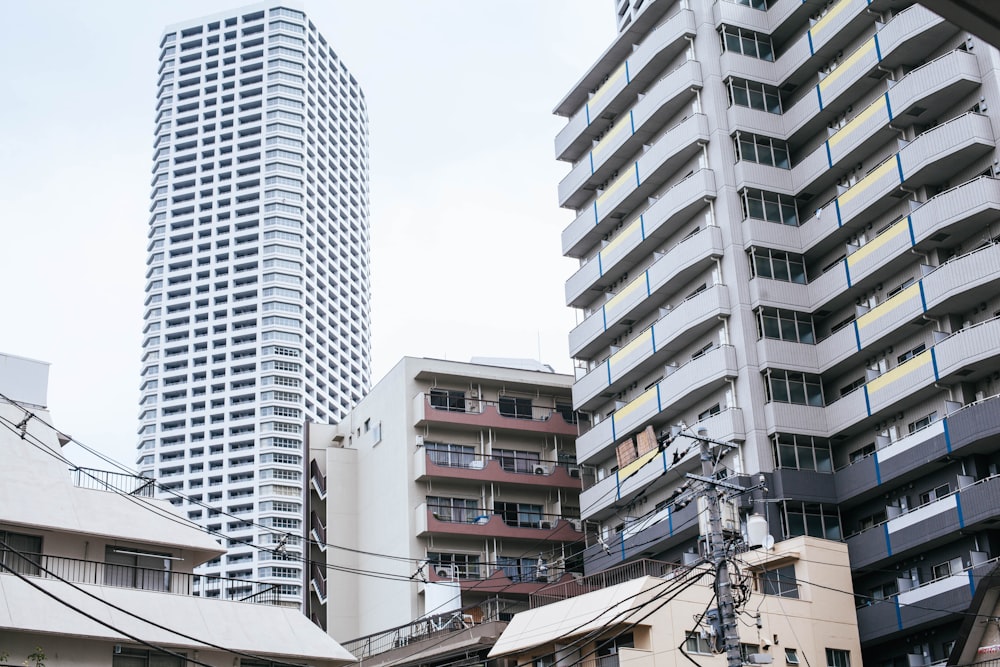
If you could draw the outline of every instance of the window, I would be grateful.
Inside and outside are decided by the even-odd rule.
[[[436,572],[440,568],[450,568],[453,577],[458,578],[479,578],[480,574],[480,558],[478,554],[444,553],[432,552],[428,552],[427,559]]]
[[[775,459],[779,468],[785,468],[823,472],[833,472],[832,459],[829,442],[823,439],[800,435],[780,433],[772,436],[775,452]]]
[[[849,650],[826,648],[827,667],[850,667]]]
[[[887,520],[887,514],[885,508],[868,515],[859,518],[857,524],[858,532],[861,532],[883,523]]]
[[[533,419],[532,406],[531,398],[526,398],[510,396],[500,396],[498,405],[499,413],[504,416],[520,419]]]
[[[908,424],[908,432],[911,434],[928,426],[937,420],[936,410]]]
[[[119,547],[107,546],[105,554],[104,584],[110,586],[125,587],[149,590],[170,591],[171,559],[170,555],[141,551]]]
[[[721,28],[722,47],[724,52],[731,52],[768,61],[774,61],[774,52],[770,37],[768,35],[733,26],[725,25]]]
[[[785,501],[782,508],[786,538],[804,535],[834,540],[842,540],[842,533],[839,515],[836,508],[816,503],[806,503]]]
[[[789,150],[785,141],[771,138],[766,136],[743,132],[737,132],[733,138],[737,161],[746,161],[779,168],[790,169]]]
[[[791,648],[785,648],[785,660],[787,665],[799,665],[799,658],[797,653],[797,649]]]
[[[503,469],[508,472],[525,473],[533,473],[536,467],[540,462],[540,457],[539,453],[535,452],[506,449],[494,449],[492,458],[499,461]]]
[[[845,385],[840,388],[839,393],[840,397],[843,397],[865,385],[865,376],[861,376]]]
[[[905,352],[897,357],[897,363],[901,364],[911,359],[921,353],[926,349],[924,344],[920,344],[912,349]]]
[[[744,664],[752,664],[750,657],[752,655],[760,652],[760,647],[759,645],[744,643],[740,643],[739,648],[741,658]]]
[[[751,264],[751,276],[801,284],[806,284],[807,276],[803,256],[765,248],[753,247],[749,253]]]
[[[941,579],[950,576],[952,573],[952,565],[950,561],[946,561],[946,562],[935,565],[931,567],[932,580]]]
[[[465,401],[465,392],[460,390],[436,389],[430,389],[430,403],[432,407],[449,411],[465,412],[466,408]]]
[[[727,82],[727,89],[730,107],[734,105],[781,115],[782,110],[779,92],[777,88],[763,83],[737,78],[730,78]]]
[[[497,560],[497,565],[504,573],[514,583],[534,582],[538,580],[538,575],[539,559],[530,557],[517,557],[499,556]]]
[[[773,595],[781,597],[798,598],[799,596],[795,572],[793,565],[789,565],[773,570],[762,570],[757,577],[757,584],[759,592],[765,595]]]
[[[755,219],[792,226],[798,226],[799,222],[796,205],[793,197],[754,189],[747,188],[740,191],[743,219]]]
[[[495,502],[494,513],[501,516],[508,526],[535,528],[540,527],[543,516],[541,505],[525,503],[501,502]]]
[[[920,494],[919,499],[919,504],[924,505],[949,495],[950,491],[950,485],[946,483],[938,486],[926,492]]]
[[[685,650],[689,653],[710,654],[714,653],[711,637],[704,637],[698,632],[688,632],[685,645]]]
[[[468,445],[460,445],[448,443],[430,442],[425,442],[425,450],[428,454],[432,463],[438,465],[450,467],[459,467],[466,468],[470,467],[475,458],[475,447]]]
[[[788,310],[766,307],[757,308],[758,337],[808,344],[816,343],[814,322],[810,315]]]
[[[876,449],[875,443],[869,443],[862,447],[852,451],[849,454],[849,459],[850,463],[854,463],[863,459],[875,453]]]
[[[559,413],[566,422],[570,424],[576,424],[578,420],[578,417],[571,404],[560,403],[556,403],[555,411]]]
[[[892,580],[870,589],[869,593],[869,597],[876,601],[882,600],[890,598],[898,593],[898,587],[896,581]]]
[[[0,563],[17,573],[36,576],[40,573],[40,566],[42,558],[42,537],[9,532],[0,531]],[[23,555],[14,554],[15,551]]]
[[[819,376],[815,375],[769,368],[765,375],[765,393],[768,401],[822,407],[824,403],[821,380]]]
[[[475,499],[428,496],[426,500],[428,508],[437,520],[458,523],[473,523],[477,517],[484,515],[484,511],[480,510]]]
[[[141,650],[122,647],[120,651],[113,654],[112,659],[112,667],[182,667],[187,662],[184,658],[155,651]],[[246,661],[241,661],[241,664],[246,665]]]

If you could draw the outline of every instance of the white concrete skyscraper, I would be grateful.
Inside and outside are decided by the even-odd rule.
[[[205,574],[279,583],[284,603],[301,603],[303,511],[303,423],[337,421],[368,391],[370,380],[368,168],[367,109],[358,83],[302,10],[285,3],[256,5],[167,27],[160,45],[143,337],[138,469],[184,497],[168,495],[185,516],[227,536],[228,555],[207,564]]]

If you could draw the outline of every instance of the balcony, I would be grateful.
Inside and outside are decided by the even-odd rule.
[[[648,454],[609,475],[583,491],[580,496],[581,516],[583,520],[601,520],[611,515],[623,505],[643,492],[649,492],[678,480],[687,472],[692,471],[698,464],[697,452],[689,438],[676,438],[662,449]],[[706,428],[715,440],[726,442],[741,442],[745,440],[742,411],[738,408],[729,408],[690,427],[689,432],[695,432],[702,427]],[[663,473],[672,471],[677,474],[669,479]]]
[[[580,97],[580,85],[555,111],[565,116],[572,112],[570,105],[580,104],[555,140],[555,153],[558,160],[575,160],[607,125],[596,122],[602,115],[617,116],[624,112],[639,93],[647,88],[669,62],[681,54],[688,46],[687,37],[695,37],[696,30],[693,12],[685,9],[680,11],[650,33],[638,48],[621,54],[627,57],[596,89],[585,102]],[[600,76],[612,67],[611,62],[600,62],[589,71],[587,77]],[[630,47],[626,42],[623,47]]]
[[[146,568],[38,554],[17,555],[11,551],[0,549],[0,560],[17,573],[24,576],[45,579],[60,579],[77,584],[97,586],[96,595],[101,598],[100,587],[128,588],[152,592],[198,596],[233,601],[275,605],[279,603],[278,586],[244,579],[232,579],[172,571],[161,568]],[[7,572],[0,572],[1,577]]]
[[[611,587],[645,576],[668,578],[686,574],[690,569],[680,564],[648,559],[637,559],[572,581],[549,586],[542,591],[530,597],[530,608],[536,608],[549,604]]]
[[[556,488],[579,491],[581,487],[580,469],[578,465],[548,461],[530,461],[524,460],[508,461],[506,466],[501,458],[486,457],[439,452],[430,452],[418,447],[414,455],[415,473],[417,481],[446,480],[457,482],[467,481],[479,484],[497,483],[533,487]]]
[[[872,528],[848,537],[847,541],[852,567],[856,569],[868,567],[888,557],[902,557],[955,539],[957,532],[961,530],[974,531],[979,524],[992,523],[997,519],[1000,505],[1000,477],[994,476],[973,482],[959,478],[957,491],[906,512]]]
[[[621,564],[625,561],[639,558],[645,552],[661,551],[671,544],[679,544],[695,537],[699,534],[699,527],[697,503],[693,502],[678,510],[669,507],[635,521],[630,522],[622,532],[610,536],[604,540],[604,544],[597,543],[589,546],[583,551],[584,569],[586,573],[598,573]]]
[[[643,204],[659,190],[668,177],[695,157],[709,138],[707,120],[703,114],[691,115],[691,133],[668,132],[657,141],[634,162],[623,166],[618,171],[620,175],[602,190],[598,190],[592,205],[586,206],[578,216],[563,233],[563,247],[569,246],[568,256],[581,256],[595,243],[600,235],[610,233],[619,219],[629,215]],[[589,245],[583,245],[580,241],[589,241]]]
[[[525,512],[516,519],[508,519],[487,508],[470,509],[466,508],[452,509],[450,514],[442,514],[440,509],[429,507],[427,503],[421,503],[415,510],[417,536],[443,535],[534,540],[544,540],[570,542],[580,540],[581,534],[580,519],[571,519],[556,515]]]
[[[840,503],[860,503],[882,494],[883,485],[900,484],[923,474],[926,465],[952,455],[962,456],[979,452],[989,448],[989,440],[1000,434],[1000,396],[993,396],[962,407],[926,427],[880,447],[871,455],[837,470],[834,478]]]
[[[952,618],[968,611],[977,586],[997,566],[997,560],[993,559],[904,591],[887,599],[876,601],[857,609],[858,625],[861,641],[884,640],[891,636],[911,633],[923,626],[947,617]]]
[[[730,314],[729,295],[725,285],[715,285],[682,301],[676,308],[670,309],[655,323],[612,354],[575,383],[573,387],[574,408],[578,410],[592,410],[605,400],[602,395],[612,392],[620,391],[622,387],[642,376],[689,344],[702,337],[718,324],[718,318]]]
[[[522,431],[576,437],[578,430],[575,421],[567,421],[563,413],[557,409],[532,405],[530,412],[522,413],[508,408],[507,404],[499,402],[467,398],[460,405],[435,406],[432,402],[430,393],[421,392],[414,397],[414,426],[432,425],[483,428],[512,431]]]
[[[592,464],[605,455],[608,448],[620,439],[638,430],[654,419],[658,423],[665,423],[693,404],[705,398],[725,384],[726,380],[737,376],[738,370],[735,347],[727,345],[715,347],[679,367],[671,367],[666,377],[597,424],[590,430],[577,438],[577,457],[579,462]]]
[[[403,662],[417,652],[428,650],[441,654],[455,642],[470,640],[478,646],[482,637],[493,637],[486,645],[492,645],[515,613],[526,610],[528,606],[526,602],[507,598],[492,597],[482,603],[463,607],[457,611],[443,614],[432,614],[406,625],[343,642],[344,648],[370,666],[390,665]]]
[[[589,358],[609,344],[617,331],[615,327],[625,320],[637,320],[663,305],[663,299],[671,294],[671,286],[675,290],[711,265],[714,260],[723,254],[722,230],[714,225],[698,232],[679,243],[658,259],[645,271],[633,279],[571,331],[569,336],[571,357]]]
[[[560,206],[577,209],[591,197],[597,184],[608,179],[613,171],[622,167],[625,157],[636,153],[646,144],[653,144],[655,136],[671,133],[684,138],[696,132],[688,121],[691,116],[672,128],[663,131],[662,124],[689,104],[694,92],[703,86],[700,63],[689,60],[659,80],[627,114],[623,114],[605,133],[591,151],[578,160],[569,173],[559,184],[558,193]]]
[[[616,281],[623,272],[622,267],[629,267],[644,255],[649,255],[657,245],[661,244],[673,234],[699,210],[706,206],[706,200],[714,200],[716,196],[714,171],[702,169],[678,183],[657,199],[641,214],[622,229],[604,245],[596,256],[586,261],[566,283],[566,304],[575,307],[585,307],[589,290],[601,289]],[[591,245],[597,242],[595,237],[586,242]],[[571,250],[564,247],[564,253],[572,254]]]

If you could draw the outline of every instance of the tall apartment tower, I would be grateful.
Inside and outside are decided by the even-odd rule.
[[[585,468],[580,510],[589,534],[584,566],[588,573],[641,557],[693,562],[698,559],[699,507],[678,487],[698,464],[697,432],[724,443],[716,470],[768,488],[738,498],[726,527],[739,535],[742,518],[763,513],[777,541],[803,534],[845,541],[849,549],[866,665],[925,665],[946,656],[977,582],[1000,554],[1000,450],[1000,243],[1000,186],[996,140],[1000,126],[1000,52],[913,2],[896,0],[617,0],[619,35],[555,109],[567,122],[555,141],[556,156],[572,166],[558,188],[559,203],[577,214],[562,235],[563,253],[581,262],[566,284],[566,302],[581,314],[568,339],[578,369],[573,408],[590,413],[592,428],[576,440],[577,459]],[[651,426],[661,445],[636,436]]]
[[[228,554],[207,564],[201,572],[280,583],[283,602],[302,603],[303,462],[304,422],[338,420],[368,391],[370,380],[368,147],[366,104],[358,83],[304,13],[293,5],[264,4],[171,26],[165,31],[160,47],[143,340],[139,473],[157,478],[187,517],[227,537]],[[191,498],[171,496],[170,489]]]

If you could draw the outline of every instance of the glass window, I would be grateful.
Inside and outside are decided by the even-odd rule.
[[[803,257],[799,255],[765,248],[753,247],[750,251],[750,264],[752,276],[802,284],[807,284],[807,275]]]
[[[170,591],[171,564],[172,559],[167,555],[109,546],[105,550],[104,585],[152,590]]]
[[[520,419],[533,419],[532,404],[531,399],[527,398],[510,396],[500,396],[498,405],[499,413],[504,416]]]
[[[724,25],[721,29],[722,42],[723,50],[741,54],[747,56],[769,61],[774,61],[773,47],[769,35],[734,26]]]
[[[824,439],[808,436],[782,433],[772,436],[772,441],[775,453],[775,457],[778,467],[823,472],[833,472],[831,452],[829,442]]]
[[[787,310],[765,307],[757,309],[758,337],[810,344],[815,343],[815,329],[812,317],[808,314]]]
[[[428,507],[437,520],[456,523],[474,523],[477,517],[484,515],[484,511],[478,509],[477,501],[473,499],[428,496],[426,500]]]
[[[534,473],[536,467],[540,462],[540,454],[536,452],[507,449],[494,449],[492,457],[500,462],[502,468],[506,471],[520,473]]]
[[[842,537],[840,519],[836,508],[817,503],[806,503],[787,501],[783,503],[782,511],[785,524],[786,538],[804,535],[834,540],[840,540]]]
[[[798,226],[799,222],[796,205],[793,197],[749,188],[740,191],[743,219],[755,219],[792,226]]]
[[[737,78],[731,78],[726,82],[730,105],[742,106],[775,114],[782,114],[782,108],[778,88],[763,83]]]
[[[475,447],[468,445],[460,445],[448,443],[432,442],[425,442],[424,446],[430,458],[431,462],[437,465],[452,467],[461,467],[466,468],[470,467],[475,459]]]
[[[826,648],[827,667],[850,667],[850,656],[849,651],[840,649]]]
[[[17,573],[35,576],[39,575],[42,556],[42,537],[9,532],[0,531],[0,563]]]
[[[822,407],[824,403],[821,378],[816,375],[787,371],[779,369],[769,369],[765,374],[765,390],[770,401]]]
[[[430,389],[430,403],[432,407],[450,411],[465,412],[466,408],[465,401],[465,392],[461,390],[437,389]]]

